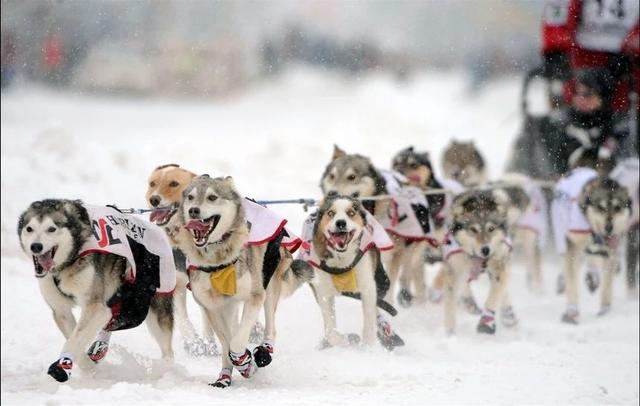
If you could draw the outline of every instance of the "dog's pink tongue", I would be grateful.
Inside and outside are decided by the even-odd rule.
[[[197,220],[191,220],[184,226],[188,229],[193,229],[191,230],[205,232],[209,229],[209,225],[207,223]]]
[[[36,257],[38,262],[43,269],[48,272],[52,270],[53,269],[55,265],[52,256],[52,251],[48,251],[48,252],[42,255]]]
[[[166,218],[170,212],[169,210],[153,210],[150,215],[150,221],[153,222],[163,222]]]
[[[421,179],[419,175],[409,175],[408,178],[412,183],[420,183]]]
[[[332,234],[331,238],[334,245],[338,245],[339,247],[343,247],[345,246],[347,241],[348,235],[347,233],[338,233],[336,234]]]

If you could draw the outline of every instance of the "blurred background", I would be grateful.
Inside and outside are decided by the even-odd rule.
[[[387,72],[399,81],[408,81],[419,71],[464,69],[471,93],[495,77],[522,72],[538,63],[539,33],[543,2],[526,0],[370,1],[240,1],[172,0],[113,1],[101,0],[2,0],[2,89],[35,82],[57,87],[91,92],[190,97],[221,97],[237,92],[279,75],[294,65],[308,65],[339,74],[354,80],[373,72]]]

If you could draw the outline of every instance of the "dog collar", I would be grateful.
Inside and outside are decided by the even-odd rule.
[[[230,266],[235,264],[238,261],[239,257],[237,257],[232,261],[221,265],[213,266],[197,266],[193,265],[189,266],[189,271],[196,270],[201,271],[207,273],[211,273],[219,271],[224,269]]]

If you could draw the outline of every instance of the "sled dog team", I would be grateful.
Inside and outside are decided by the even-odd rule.
[[[145,198],[152,210],[148,221],[112,207],[91,206],[76,200],[51,199],[33,202],[19,218],[18,232],[22,248],[32,259],[40,290],[66,340],[58,359],[51,364],[47,373],[61,383],[69,379],[73,366],[90,369],[107,355],[112,332],[137,326],[146,320],[150,332],[159,345],[163,359],[173,360],[172,335],[175,323],[184,340],[185,350],[194,355],[222,355],[222,368],[212,385],[223,388],[230,386],[234,369],[246,379],[271,363],[276,346],[276,318],[278,303],[304,284],[309,284],[320,309],[325,330],[319,348],[380,342],[388,351],[405,344],[388,320],[397,314],[395,302],[404,307],[427,301],[443,302],[445,331],[455,333],[457,307],[479,316],[477,332],[495,334],[497,316],[506,328],[518,323],[509,292],[512,249],[521,246],[531,290],[542,290],[541,250],[547,237],[547,201],[540,185],[522,175],[510,174],[497,181],[487,182],[484,160],[472,143],[452,142],[443,155],[443,177],[436,177],[428,154],[409,147],[394,155],[390,171],[376,168],[369,158],[336,148],[319,182],[324,197],[317,210],[306,219],[299,237],[278,213],[242,196],[231,177],[199,176],[174,164],[157,167],[150,176]],[[610,311],[613,275],[619,270],[620,242],[627,239],[627,278],[635,293],[638,245],[638,158],[623,161],[608,177],[602,177],[584,161],[556,183],[551,212],[555,243],[564,260],[563,280],[568,304],[561,321],[579,323],[577,290],[580,262],[586,258],[588,287],[593,291],[602,285],[600,315]],[[336,329],[335,296],[344,296],[359,300],[362,307],[362,333],[344,335]],[[197,333],[186,312],[186,297],[191,294],[201,309],[204,331]],[[479,307],[469,285],[486,273],[490,289]],[[426,287],[424,262],[442,264],[430,287]],[[71,313],[74,306],[82,308],[79,320]],[[264,327],[256,320],[264,310]]]

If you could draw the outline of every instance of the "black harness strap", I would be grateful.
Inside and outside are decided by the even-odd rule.
[[[354,268],[364,255],[364,251],[359,250],[351,264],[348,266],[343,268],[331,267],[327,265],[325,260],[322,260],[319,266],[321,270],[333,275],[339,275],[348,272]]]
[[[236,257],[233,261],[220,265],[215,266],[199,267],[194,267],[199,271],[201,271],[207,273],[213,273],[224,269],[230,266],[235,264],[238,261],[239,257]]]
[[[55,287],[56,287],[60,294],[69,299],[74,300],[75,300],[75,297],[62,291],[59,286],[60,282],[60,280],[55,276],[52,277]]]

